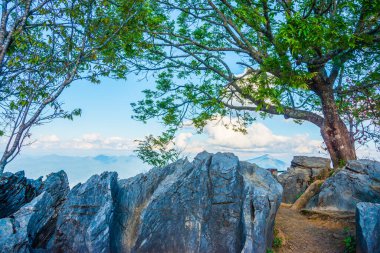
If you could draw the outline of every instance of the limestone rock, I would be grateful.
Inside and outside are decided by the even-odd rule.
[[[345,167],[341,170],[326,180],[321,187],[320,193],[313,198],[305,208],[312,209],[355,212],[357,203],[362,202],[380,203],[380,163],[375,161],[367,160],[357,160],[353,161],[349,161]]]
[[[330,159],[319,157],[298,156],[297,156],[294,156],[294,157],[291,163],[291,166],[296,167],[316,168],[322,168],[320,169],[328,168],[330,167],[330,163],[331,163]]]
[[[190,163],[186,160],[180,160],[172,164],[163,168],[154,168],[144,174],[140,174],[132,178],[120,180],[118,190],[115,195],[115,210],[111,226],[113,229],[111,233],[111,247],[113,252],[131,252],[134,245],[137,239],[139,229],[141,225],[141,214],[147,206],[152,198],[157,196],[162,193],[165,193],[165,188],[174,183],[178,175],[189,169]],[[172,206],[171,204],[168,209]]]
[[[116,172],[108,172],[93,176],[85,184],[79,184],[69,191],[66,175],[62,172],[50,175],[43,184],[41,193],[30,202],[24,205],[16,212],[0,220],[0,252],[81,252],[85,253],[132,252],[250,252],[264,253],[272,246],[274,221],[282,196],[282,187],[269,171],[247,162],[240,162],[234,154],[224,153],[211,154],[203,151],[192,162],[181,160],[162,168],[154,168],[148,172],[128,179],[118,181]]]
[[[8,216],[20,209],[24,204],[28,203],[35,197],[41,193],[42,189],[42,177],[37,180],[27,179],[24,174],[24,171],[21,171],[14,174],[7,172],[0,176],[0,219]]]
[[[40,249],[46,249],[47,244],[52,234],[55,230],[56,219],[61,206],[69,190],[68,182],[66,174],[62,171],[49,175],[44,183],[43,192],[32,200],[30,203],[24,205],[15,213],[6,218],[0,219],[0,252],[8,253],[9,252],[31,252]]]
[[[121,222],[117,231],[113,231],[117,237],[112,248],[117,252],[264,252],[271,247],[273,231],[274,218],[280,203],[282,188],[269,172],[249,163],[241,162],[233,154],[223,154],[219,153],[214,155],[205,152],[198,155],[191,164],[185,160],[173,164],[165,168],[156,168],[144,175],[138,176],[130,180],[121,181],[119,191],[117,195],[117,205],[115,218]],[[121,233],[122,227],[126,230]]]
[[[114,208],[113,201],[113,194],[117,186],[117,172],[105,172],[100,175],[93,175],[86,183],[76,185],[70,192],[59,214],[57,222],[57,228],[49,248],[52,252],[80,252],[84,253],[89,252],[95,252],[99,253],[106,252],[110,252],[110,241],[109,237],[110,231],[110,226]]]
[[[315,157],[295,156],[291,162],[291,166],[288,171],[283,173],[278,176],[278,181],[280,182],[284,189],[282,202],[292,204],[302,195],[312,182],[319,179],[323,179],[327,177],[329,172],[330,164],[330,160],[325,158]]]
[[[380,204],[369,203],[362,202],[357,204],[356,213],[356,235],[357,247],[356,252],[361,253],[373,253],[380,252]]]

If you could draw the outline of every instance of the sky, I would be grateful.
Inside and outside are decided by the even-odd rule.
[[[154,78],[147,79],[134,75],[130,75],[127,80],[119,80],[103,79],[101,84],[92,84],[85,81],[78,81],[72,84],[63,94],[60,100],[65,102],[65,109],[82,108],[82,115],[72,120],[59,119],[47,124],[36,127],[32,130],[32,137],[33,144],[24,148],[21,153],[20,157],[27,156],[39,156],[53,154],[72,156],[95,156],[100,154],[113,155],[131,155],[136,147],[136,140],[150,134],[156,135],[161,133],[164,128],[157,120],[151,120],[146,124],[130,119],[133,114],[130,103],[135,102],[143,98],[142,90],[154,87]],[[263,120],[259,119],[248,128],[248,134],[237,133],[230,129],[226,129],[220,122],[211,122],[204,128],[204,133],[200,135],[191,127],[183,128],[174,141],[183,154],[191,157],[195,154],[204,150],[211,152],[233,152],[243,160],[266,154],[270,154],[275,157],[289,162],[294,155],[303,155],[326,156],[326,152],[321,149],[322,141],[319,133],[319,129],[312,124],[306,122],[300,126],[291,120],[286,120],[279,115],[272,118]],[[373,146],[358,151],[360,157],[366,157],[379,159],[379,153],[375,152]]]

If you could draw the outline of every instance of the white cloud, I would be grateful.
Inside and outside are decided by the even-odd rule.
[[[60,139],[57,135],[51,134],[53,135],[49,135],[41,137],[39,141],[43,142],[52,143],[56,143],[60,141]]]
[[[192,133],[188,132],[183,132],[178,134],[174,140],[174,142],[177,148],[183,152],[187,154],[195,154],[203,151],[207,149],[208,150],[202,143],[194,138],[195,137]]]
[[[212,152],[222,151],[226,152],[243,153],[278,153],[276,154],[286,153],[290,155],[303,154],[308,155],[312,154],[316,155],[321,150],[320,147],[323,141],[311,139],[308,134],[301,134],[290,136],[281,135],[273,133],[269,128],[262,123],[255,123],[248,127],[246,134],[234,131],[233,129],[225,127],[223,121],[219,121],[217,122],[210,122],[204,129],[204,138],[201,140],[194,138],[190,132],[183,132],[177,136],[176,143],[177,147],[189,153],[196,153],[200,151],[205,150]]]
[[[113,151],[131,151],[135,149],[136,143],[132,140],[128,138],[117,136],[112,136],[106,137],[101,135],[97,133],[88,133],[79,137],[65,140],[61,140],[57,135],[52,135],[42,136],[38,137],[36,142],[34,142],[31,146],[32,149],[59,151],[62,150],[92,150],[96,151],[101,152],[105,150]]]
[[[213,144],[219,146],[231,148],[244,149],[257,148],[271,146],[288,141],[289,137],[282,136],[273,134],[270,129],[261,123],[257,123],[250,126],[247,130],[247,134],[243,134],[224,127],[222,123],[220,123],[215,125],[209,124],[205,127],[205,131],[210,138],[210,144]]]

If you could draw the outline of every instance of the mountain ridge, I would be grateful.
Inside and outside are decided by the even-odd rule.
[[[253,163],[263,168],[268,169],[272,169],[274,168],[280,171],[283,171],[287,169],[288,165],[287,163],[272,156],[268,154],[264,154],[264,155],[252,158],[247,160],[247,162]]]

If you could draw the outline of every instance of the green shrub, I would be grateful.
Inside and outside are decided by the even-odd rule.
[[[275,237],[273,243],[273,248],[280,248],[282,245],[282,239],[277,237]]]
[[[356,243],[355,239],[352,235],[348,235],[350,236],[345,237],[343,241],[345,245],[345,251],[343,252],[348,253],[355,253],[356,249]]]

